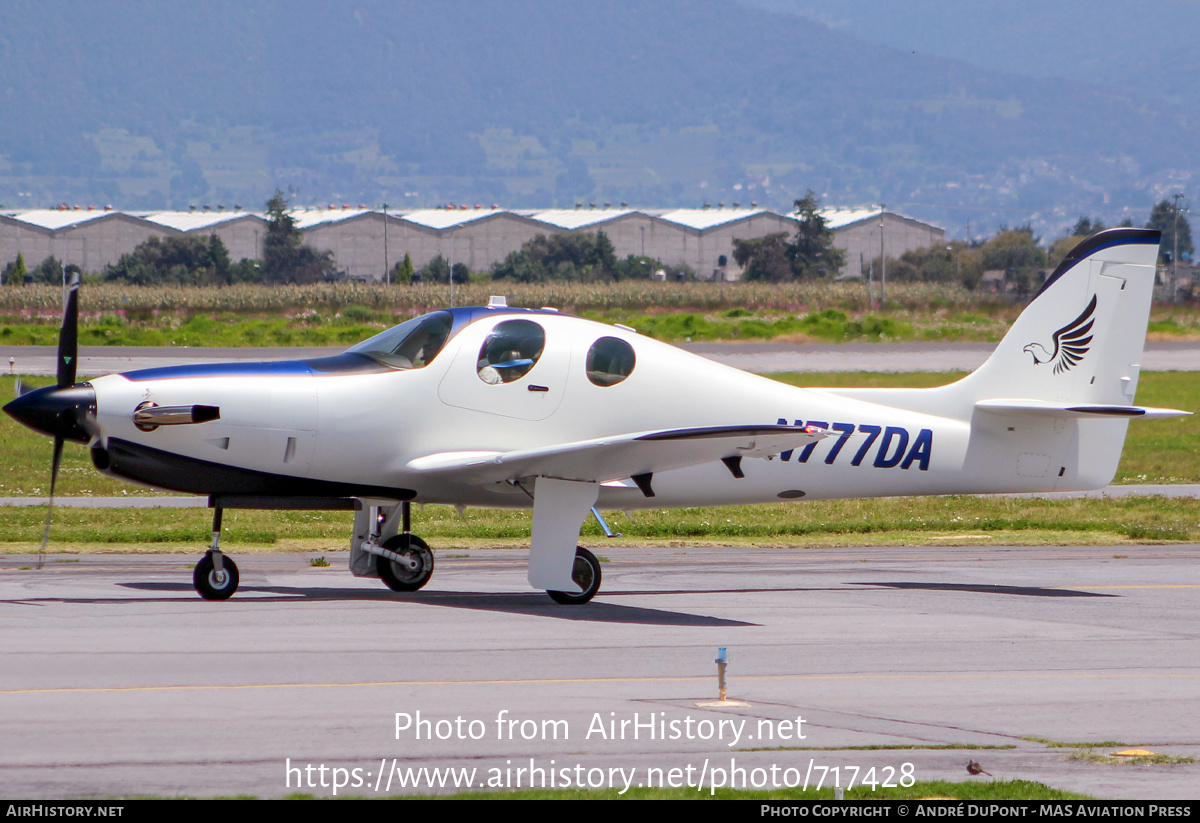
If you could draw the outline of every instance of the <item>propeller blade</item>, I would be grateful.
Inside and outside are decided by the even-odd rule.
[[[59,469],[63,450],[64,440],[62,436],[55,436],[50,489],[48,501],[47,515],[45,524],[36,568],[41,569],[44,564],[45,552],[50,532],[57,476]]]
[[[57,369],[57,384],[60,388],[73,385],[76,381],[78,345],[78,293],[80,285],[79,273],[72,275],[65,301],[58,348]]]
[[[26,393],[22,376],[17,376],[14,383],[14,393],[15,397],[19,397]]]

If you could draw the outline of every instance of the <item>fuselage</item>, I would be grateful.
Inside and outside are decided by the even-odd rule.
[[[409,461],[433,454],[511,451],[660,429],[778,423],[812,425],[830,432],[822,441],[766,459],[746,460],[744,478],[735,478],[721,462],[658,473],[654,482],[655,497],[646,497],[629,478],[605,478],[598,505],[620,509],[972,491],[1011,491],[1045,487],[1045,480],[1014,485],[989,476],[963,477],[970,436],[970,421],[913,412],[839,396],[831,391],[802,389],[730,368],[627,330],[551,312],[474,309],[455,312],[455,327],[436,355],[418,368],[394,368],[354,353],[322,360],[152,369],[92,379],[96,400],[94,448],[98,467],[131,480],[193,493],[230,494],[229,468],[272,479],[273,486],[236,490],[241,493],[357,495],[476,506],[528,507],[531,501],[523,489],[507,483],[482,487],[430,478],[408,468]],[[516,319],[536,324],[544,333],[544,347],[525,373],[504,383],[481,378],[481,355],[500,324]],[[134,424],[134,410],[149,403],[162,407],[201,405],[219,408],[219,420],[145,430]],[[597,340],[622,340],[634,353],[632,368],[615,383],[597,383],[586,367]],[[148,469],[159,452],[178,460]]]

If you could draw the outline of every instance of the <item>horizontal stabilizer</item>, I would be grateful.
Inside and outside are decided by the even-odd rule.
[[[459,482],[486,484],[534,476],[589,482],[603,482],[719,461],[728,457],[766,457],[820,440],[829,434],[824,430],[810,427],[774,425],[752,425],[648,431],[546,447],[505,452],[445,452],[416,458],[407,464],[406,469]]]
[[[1070,418],[1092,418],[1096,417],[1158,419],[1190,415],[1192,413],[1171,409],[1123,405],[1063,403],[1026,399],[993,399],[979,401],[974,405],[977,410],[999,414]]]

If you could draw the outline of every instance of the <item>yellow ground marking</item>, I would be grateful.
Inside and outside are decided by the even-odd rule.
[[[200,691],[224,691],[274,689],[413,687],[430,686],[519,686],[580,684],[712,682],[713,676],[582,678],[545,678],[511,679],[368,681],[350,682],[226,684],[98,687],[67,687],[0,690],[0,695],[37,694]],[[973,673],[947,674],[864,674],[842,675],[775,675],[739,676],[737,681],[771,682],[775,681],[964,680],[997,679],[1037,680],[1186,679],[1200,679],[1200,672],[1175,674],[1153,673]]]

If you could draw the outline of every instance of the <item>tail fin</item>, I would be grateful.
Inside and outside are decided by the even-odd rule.
[[[970,439],[963,467],[964,476],[981,478],[980,489],[1010,490],[1090,489],[1107,485],[1116,472],[1129,418],[1176,416],[1184,412],[1133,406],[1154,286],[1160,231],[1123,228],[1101,232],[1080,243],[1057,267],[984,364],[958,382],[934,389],[886,390],[836,390],[838,394],[970,423]]]
[[[1060,404],[1121,407],[1132,404],[1138,380],[1154,284],[1160,232],[1147,229],[1122,228],[1101,232],[1080,243],[1057,267],[985,363],[973,373],[952,386],[964,412],[979,401],[1008,398],[1041,401],[1048,406]]]

